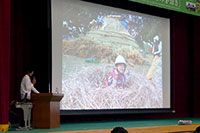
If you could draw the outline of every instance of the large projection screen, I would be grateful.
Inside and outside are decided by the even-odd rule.
[[[129,110],[142,109],[146,110],[151,109],[171,109],[170,74],[170,19],[168,18],[155,16],[117,8],[76,0],[51,0],[52,42],[52,93],[63,93],[64,95],[60,105],[60,109],[68,111],[95,110]]]

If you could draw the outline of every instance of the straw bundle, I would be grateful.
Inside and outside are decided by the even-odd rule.
[[[69,41],[63,41],[63,54],[66,55],[72,55],[77,57],[86,58],[96,58],[102,62],[105,63],[114,63],[114,62],[116,58],[119,54],[123,56],[131,66],[144,64],[144,62],[149,62],[148,60],[142,57],[141,53],[140,53],[136,50],[129,49],[125,47],[114,49],[114,47],[103,45],[101,45],[90,40],[85,38],[80,38],[75,40]]]
[[[161,108],[163,105],[163,96],[161,87],[162,87],[161,81],[159,82],[154,82],[156,78],[150,81],[145,78],[145,74],[139,74],[131,71],[129,80],[127,84],[124,88],[116,88],[106,87],[106,81],[110,72],[112,71],[112,67],[107,65],[100,65],[95,67],[91,65],[92,66],[83,67],[81,71],[74,73],[69,73],[67,78],[63,80],[62,86],[62,92],[64,95],[61,106],[62,109],[111,109],[134,108]]]

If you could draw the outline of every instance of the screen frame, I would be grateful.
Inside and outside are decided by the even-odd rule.
[[[148,5],[145,5],[127,0],[128,1],[123,1],[123,4],[120,4],[120,0],[116,1],[119,2],[119,3],[117,3],[110,1],[92,0],[82,0],[80,1],[88,2],[105,6],[117,8],[136,12],[154,16],[165,18],[169,19],[170,25],[170,36],[169,34],[170,40],[170,108],[152,108],[148,109],[144,108],[137,109],[108,109],[88,110],[60,110],[61,115],[102,115],[117,114],[121,115],[126,114],[146,114],[165,113],[175,113],[174,100],[174,96],[173,85],[172,64],[173,63],[172,58],[172,18],[170,13],[165,10],[167,9],[161,9],[156,7],[152,7]],[[48,40],[49,46],[48,52],[49,56],[48,61],[49,62],[48,69],[49,75],[48,73],[49,89],[49,93],[52,93],[52,62],[52,34],[52,16],[51,1],[53,0],[47,0],[48,6],[47,16],[48,20],[48,26],[49,32],[48,37],[49,35],[49,42]],[[148,10],[142,10],[141,6],[146,8],[144,9],[148,8]],[[163,12],[158,12],[155,10],[160,10]],[[125,6],[125,5],[129,5],[130,6]],[[151,10],[150,11],[150,12],[147,11]]]

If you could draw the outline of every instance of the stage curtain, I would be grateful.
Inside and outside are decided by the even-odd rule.
[[[10,24],[10,20],[11,7],[10,0],[0,0],[0,125],[4,124],[8,124],[9,112],[9,100],[10,82],[10,29],[11,31]]]
[[[193,96],[193,100],[194,108],[193,107],[194,113],[193,111],[194,117],[200,117],[200,106],[199,102],[200,94],[200,83],[199,85],[200,77],[200,59],[199,61],[200,57],[200,17],[195,17],[193,27],[194,27],[193,38],[194,36],[193,55],[193,62],[194,60],[193,69],[193,84],[194,90],[192,96]]]
[[[32,50],[30,46],[31,46],[30,37],[30,32],[32,32],[29,23],[33,20],[28,19],[32,17],[32,15],[28,9],[33,6],[31,4],[27,4],[27,3],[31,3],[30,1],[22,0],[11,0],[11,47],[10,45],[11,53],[11,66],[10,74],[11,72],[10,83],[10,101],[15,100],[19,101],[20,99],[20,85],[22,78],[23,78],[25,69],[29,66],[31,66],[31,52]]]

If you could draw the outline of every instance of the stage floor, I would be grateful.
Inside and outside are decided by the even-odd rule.
[[[126,128],[126,130],[130,133],[193,133],[198,126],[200,126],[200,124],[193,124],[191,125],[183,125],[167,126],[162,126],[148,127],[132,128]],[[80,131],[67,131],[61,133],[109,133],[110,133],[112,129],[106,129],[102,130],[96,130]],[[60,133],[62,132],[58,132]]]
[[[123,121],[106,121],[96,122],[76,123],[62,123],[60,127],[59,128],[49,129],[33,129],[30,131],[23,131],[24,133],[29,132],[48,132],[77,133],[110,133],[110,132],[113,128],[118,126],[123,127],[128,130],[129,133],[161,133],[176,132],[193,131],[197,128],[196,127],[200,126],[200,118],[185,118],[183,119],[170,119],[150,120],[143,120]],[[190,125],[178,125],[178,121],[180,120],[192,120],[192,124]],[[10,128],[9,132],[22,132],[20,131],[15,131],[16,126],[15,128],[14,126]]]

